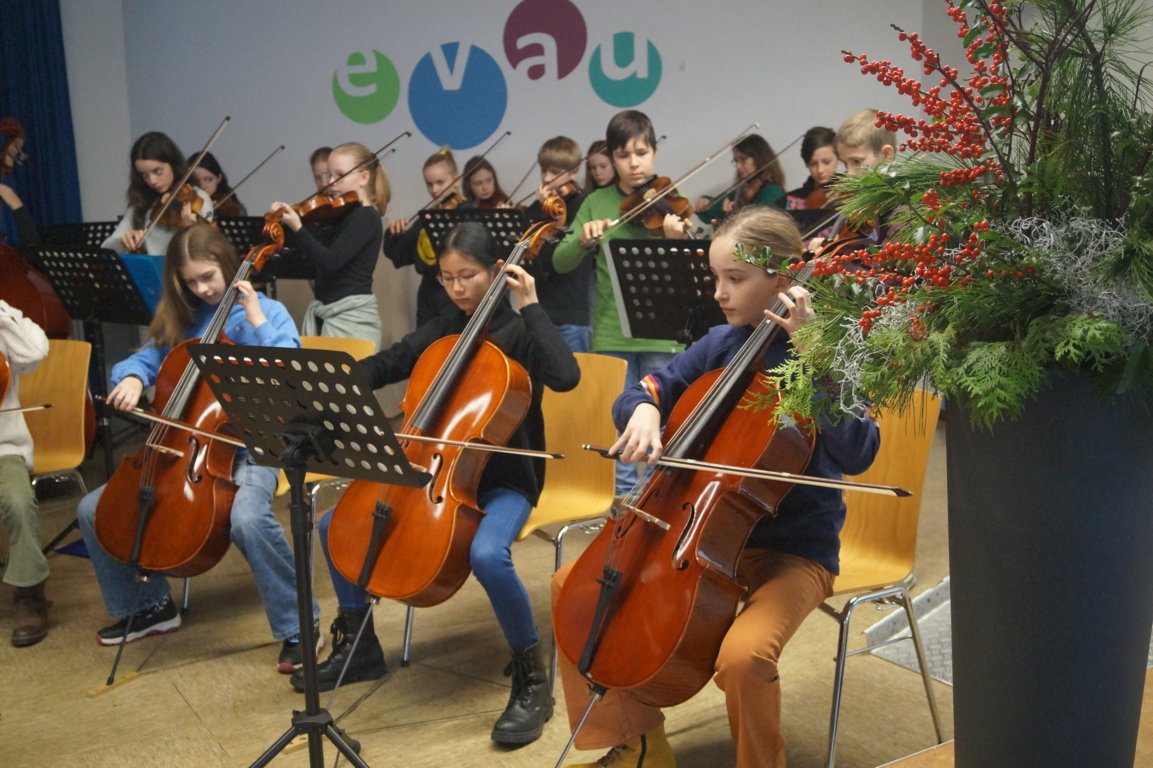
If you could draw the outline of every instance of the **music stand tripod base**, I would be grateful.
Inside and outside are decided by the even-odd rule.
[[[189,347],[192,360],[222,406],[231,426],[245,443],[256,464],[283,467],[290,482],[290,512],[297,585],[297,605],[303,655],[305,710],[293,712],[292,725],[251,765],[264,767],[298,735],[307,734],[311,768],[324,768],[322,736],[327,737],[355,767],[368,768],[353,745],[335,725],[330,714],[320,706],[316,674],[316,634],[312,614],[313,599],[311,557],[312,522],[304,488],[305,471],[417,488],[428,483],[430,476],[412,469],[370,387],[360,374],[356,362],[345,352],[216,344],[194,344]]]

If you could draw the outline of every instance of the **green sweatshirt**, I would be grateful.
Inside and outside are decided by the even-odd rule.
[[[605,254],[608,243],[615,239],[647,239],[653,237],[642,225],[632,221],[617,228],[601,240],[595,254],[595,278],[596,292],[593,310],[593,335],[592,348],[594,352],[621,351],[644,352],[675,352],[683,350],[683,346],[671,340],[634,339],[625,337],[622,332],[615,296]],[[615,185],[596,190],[586,197],[571,225],[572,231],[557,246],[553,254],[553,265],[558,274],[573,271],[590,253],[579,242],[584,224],[591,221],[617,218],[620,214],[620,206],[625,197]]]

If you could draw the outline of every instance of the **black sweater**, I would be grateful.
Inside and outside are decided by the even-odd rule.
[[[286,229],[286,244],[297,248],[316,266],[314,292],[316,298],[324,304],[329,304],[351,295],[372,294],[372,278],[381,249],[383,233],[381,217],[375,208],[354,203],[354,208],[329,231],[308,225],[297,231]]]
[[[491,319],[487,338],[509,357],[525,368],[532,383],[531,405],[523,421],[507,443],[509,447],[541,450],[545,448],[544,424],[541,410],[542,384],[556,391],[569,391],[579,383],[580,371],[575,358],[539,304],[529,304],[519,315],[506,304],[502,304]],[[469,320],[465,313],[456,308],[451,312],[437,317],[407,335],[401,341],[359,362],[361,371],[375,389],[408,378],[422,353],[437,340],[463,331]],[[539,497],[544,478],[544,460],[493,452],[488,458],[478,494],[490,488],[506,488],[518,492],[535,505]]]

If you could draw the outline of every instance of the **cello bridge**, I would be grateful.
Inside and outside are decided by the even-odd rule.
[[[160,444],[148,443],[146,447],[157,452],[181,458],[183,458],[185,454],[181,451]]]

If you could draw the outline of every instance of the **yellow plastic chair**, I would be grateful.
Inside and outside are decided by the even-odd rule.
[[[517,542],[534,535],[554,545],[554,571],[562,565],[564,540],[568,533],[606,515],[613,501],[615,463],[580,447],[584,444],[607,447],[616,439],[616,430],[611,420],[611,405],[623,390],[627,365],[623,360],[599,354],[575,353],[582,374],[579,385],[569,392],[559,393],[546,389],[541,397],[547,450],[564,454],[564,459],[547,461],[545,481],[540,498],[518,535]],[[408,666],[415,608],[408,606],[402,655],[402,666]],[[553,674],[555,678],[555,648],[552,657]]]
[[[25,419],[33,440],[34,467],[33,486],[45,480],[67,479],[76,483],[84,494],[88,492],[78,468],[86,456],[85,433],[85,413],[91,345],[83,341],[49,339],[49,354],[32,373],[21,375],[19,379],[21,405],[29,406],[47,403],[52,405],[51,409],[24,413]]]
[[[19,379],[20,402],[25,406],[52,404],[49,410],[26,412],[24,416],[33,440],[34,471],[31,480],[34,490],[43,481],[68,480],[79,486],[82,496],[88,492],[79,468],[86,455],[85,430],[85,414],[91,344],[83,341],[49,339],[49,354],[33,372],[21,375]],[[74,519],[44,547],[45,553],[57,544],[78,525]]]
[[[919,391],[905,413],[886,413],[878,419],[881,436],[881,446],[872,466],[853,480],[899,486],[913,492],[912,497],[900,498],[853,492],[846,493],[847,517],[841,534],[840,571],[834,582],[834,597],[849,597],[839,612],[827,601],[819,607],[838,622],[840,629],[830,721],[827,768],[834,766],[838,722],[846,661],[848,657],[903,640],[913,641],[938,742],[943,742],[940,720],[909,591],[912,586],[919,512],[926,468],[940,409],[940,398],[934,394]],[[854,609],[864,603],[903,607],[910,626],[910,633],[849,652],[848,647],[850,623]]]

